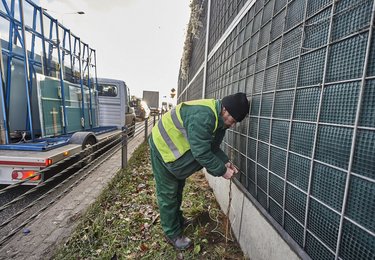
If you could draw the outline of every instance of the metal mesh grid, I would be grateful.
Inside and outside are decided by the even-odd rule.
[[[304,123],[294,122],[292,125],[291,133],[290,146],[290,150],[296,153],[310,157],[311,157],[314,143],[315,128],[316,128],[315,124]]]
[[[306,198],[307,198],[306,194],[303,193],[294,187],[289,184],[288,183],[286,189],[285,206],[286,210],[295,218],[301,223],[304,223],[305,219]]]
[[[316,146],[316,159],[347,170],[349,160],[353,129],[346,128],[333,126],[325,126],[319,126],[318,132],[318,136]]]
[[[303,55],[300,62],[298,80],[298,87],[316,85],[322,83],[323,79],[324,66],[325,64],[326,49],[321,49],[316,51]]]
[[[371,130],[362,130],[362,129],[357,132],[355,148],[354,152],[353,165],[352,171],[360,175],[368,177],[375,179],[375,163],[374,165],[375,159],[375,131]]]
[[[298,55],[300,51],[302,36],[302,27],[300,26],[285,34],[284,33],[283,40],[281,51],[281,61],[283,61],[289,59]]]
[[[258,139],[264,141],[264,142],[268,142],[269,140],[270,125],[270,121],[269,119],[265,119],[261,118],[259,122],[259,132]]]
[[[328,63],[327,82],[341,81],[343,80],[360,78],[363,73],[363,66],[365,58],[366,45],[368,36],[368,33],[364,33],[350,38],[332,45],[330,49]]]
[[[283,210],[282,209],[278,204],[271,199],[269,201],[269,212],[272,217],[281,225],[282,223]]]
[[[333,20],[332,39],[335,40],[339,39],[351,34],[359,31],[364,28],[369,26],[371,15],[371,13],[367,11],[371,9],[373,4],[373,0],[343,0],[337,2],[336,6]]]
[[[375,127],[375,111],[374,106],[375,108],[375,80],[370,80],[368,81],[367,81],[364,87],[364,94],[362,103],[361,108],[361,112],[360,116],[359,121],[360,126]]]
[[[307,233],[306,238],[306,245],[305,249],[306,251],[312,259],[321,260],[331,260],[335,259],[334,254],[331,252],[325,247],[316,239],[309,233]]]
[[[306,0],[293,0],[295,1],[291,1],[288,6],[286,20],[285,30],[287,30],[302,22],[304,17],[306,2]]]
[[[331,207],[339,211],[341,211],[346,179],[346,173],[321,164],[319,163],[315,163],[312,175],[312,195],[321,201],[322,201]]]
[[[285,121],[277,120],[273,120],[272,125],[272,135],[271,142],[272,144],[280,147],[286,149],[287,147],[288,142],[289,122]]]
[[[287,180],[291,183],[298,187],[306,192],[308,188],[309,177],[310,173],[310,166],[311,162],[310,160],[292,153],[289,153],[288,163],[287,174]]]
[[[294,116],[293,114],[294,119],[309,121],[313,121],[312,122],[316,121],[318,113],[319,104],[320,100],[321,90],[319,87],[313,87],[315,88],[299,89],[296,92],[295,104],[294,109]]]
[[[347,204],[345,215],[352,219],[361,225],[367,228],[373,232],[375,231],[375,224],[374,220],[375,214],[375,201],[373,195],[375,192],[375,183],[364,180],[355,176],[352,176],[350,182],[350,189],[351,191]]]
[[[370,27],[371,7],[374,1],[366,0],[289,0],[261,1],[257,0],[214,52],[210,54],[207,66],[206,96],[219,98],[239,90],[245,90],[251,102],[250,114],[246,121],[231,131],[225,141],[236,149],[232,154],[232,158],[241,170],[238,180],[269,214],[313,259],[332,259],[338,251],[338,257],[344,259],[374,259],[374,226],[375,132],[375,34]],[[230,1],[219,0],[211,2],[222,14],[215,13],[211,21],[213,26],[210,30],[210,51],[228,26],[234,12],[229,6]],[[367,54],[367,43],[372,44]],[[282,194],[285,198],[285,206],[281,198]],[[368,63],[365,73],[363,64]],[[342,232],[339,238],[340,227]]]
[[[284,227],[287,233],[301,246],[303,246],[303,240],[304,232],[304,228],[287,213],[285,215]]]
[[[321,122],[329,123],[333,123],[347,125],[353,125],[355,120],[360,87],[360,82],[352,82],[348,83],[333,85],[329,86],[324,89],[320,119]]]
[[[317,15],[306,21],[304,28],[303,51],[307,51],[313,49],[318,48],[326,44],[327,44],[328,34],[330,21],[331,9],[327,9]]]
[[[330,249],[335,250],[336,248],[337,238],[340,220],[340,216],[328,208],[313,199],[310,199],[307,228],[313,233],[321,240],[327,245],[328,245]]]
[[[278,89],[294,88],[295,85],[297,80],[298,58],[291,60],[280,64],[279,69],[278,79],[276,87]]]
[[[280,149],[275,147],[271,147],[270,154],[270,169],[271,171],[279,176],[284,178],[285,174],[286,156],[286,151]],[[282,204],[281,202],[278,203]]]
[[[265,71],[265,78],[264,87],[263,91],[265,92],[273,90],[275,90],[276,86],[277,76],[278,71],[278,67],[276,66],[270,68]]]
[[[311,17],[310,16],[315,14],[321,10],[325,8],[329,5],[332,4],[332,0],[310,0],[308,1],[307,2],[307,9],[306,13],[307,17]]]
[[[276,92],[275,96],[275,100],[273,116],[277,118],[281,118],[288,119],[290,116],[293,102],[294,92],[295,91],[284,91],[280,92]]]
[[[264,94],[262,95],[262,99],[261,110],[260,115],[266,117],[270,117],[272,112],[273,98],[273,93],[267,93],[269,94]]]
[[[371,235],[345,219],[343,227],[342,242],[340,246],[339,256],[343,259],[375,259],[375,240]],[[352,242],[355,241],[355,243]]]

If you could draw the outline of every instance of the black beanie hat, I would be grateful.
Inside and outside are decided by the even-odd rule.
[[[237,122],[239,122],[243,120],[248,113],[249,111],[249,103],[245,93],[240,92],[238,93],[227,96],[222,99],[222,105]]]

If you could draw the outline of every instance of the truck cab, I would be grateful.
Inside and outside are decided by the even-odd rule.
[[[134,136],[135,130],[136,117],[135,113],[134,108],[130,106],[130,91],[128,87],[124,81],[120,80],[102,78],[97,79],[98,86],[97,84],[99,111],[99,126],[115,126],[119,128],[126,126],[129,130],[129,136]]]

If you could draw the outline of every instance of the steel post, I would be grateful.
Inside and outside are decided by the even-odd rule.
[[[127,127],[123,127],[122,130],[122,148],[121,150],[122,154],[121,159],[122,157],[121,166],[122,164],[122,169],[125,169],[127,166],[127,149],[128,135],[128,131]]]

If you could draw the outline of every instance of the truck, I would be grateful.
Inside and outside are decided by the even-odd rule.
[[[143,93],[143,101],[145,101],[150,109],[151,113],[151,115],[157,115],[160,113],[159,102],[159,92],[157,91],[148,91],[144,90]]]
[[[111,138],[119,134],[125,125],[130,129],[129,135],[134,134],[135,120],[134,110],[129,106],[130,94],[125,82],[120,80],[97,78],[96,51],[51,16],[47,11],[30,0],[19,1],[12,0],[3,2],[0,11],[0,50],[0,184],[12,184],[28,179],[24,184],[37,184],[44,180],[44,176],[38,172],[68,157],[76,154],[102,140]]]

